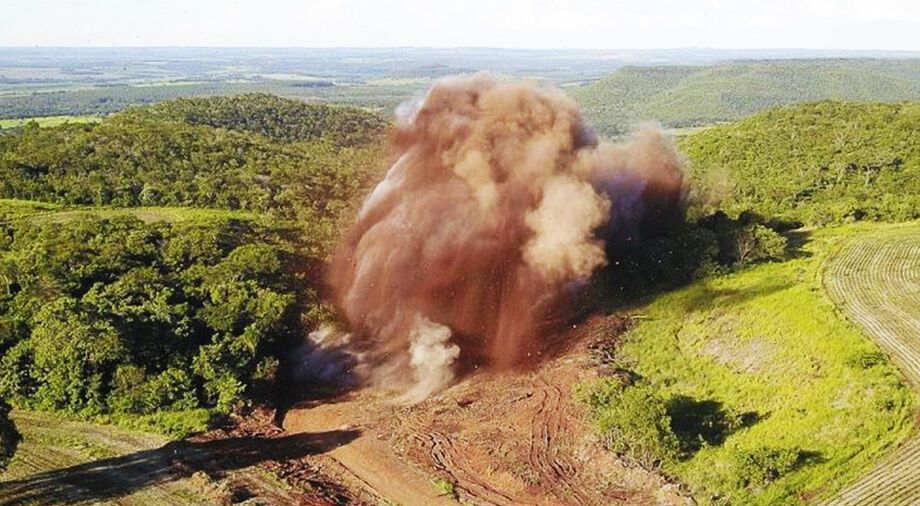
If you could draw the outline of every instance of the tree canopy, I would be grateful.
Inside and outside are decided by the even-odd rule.
[[[311,262],[288,239],[286,230],[254,222],[230,219],[173,223],[145,223],[133,217],[80,216],[70,220],[50,221],[24,219],[4,226],[5,243],[0,252],[0,394],[21,406],[85,414],[138,413],[211,407],[226,411],[246,397],[247,390],[257,379],[270,379],[277,366],[276,346],[291,343],[310,322],[308,314],[317,301],[311,288]]]
[[[714,127],[683,138],[678,145],[690,159],[694,187],[705,209],[722,209],[732,214],[750,209],[762,215],[798,220],[812,224],[860,220],[902,221],[920,218],[920,109],[920,103],[884,104],[860,104],[827,101],[772,109],[738,122]]]

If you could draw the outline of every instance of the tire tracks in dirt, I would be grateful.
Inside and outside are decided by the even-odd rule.
[[[602,447],[584,418],[583,407],[570,398],[574,385],[597,374],[584,338],[589,331],[581,326],[559,337],[571,344],[567,351],[528,371],[477,373],[415,406],[401,406],[393,402],[393,395],[373,389],[358,391],[327,403],[314,403],[290,410],[283,424],[289,432],[321,431],[344,426],[360,429],[361,437],[322,456],[333,461],[326,469],[341,465],[351,475],[337,474],[368,496],[396,502],[407,506],[457,502],[435,486],[436,479],[449,483],[453,493],[462,503],[487,506],[561,506],[689,504],[681,490],[657,474],[627,466]],[[598,315],[592,331],[600,332],[607,328],[606,317]]]

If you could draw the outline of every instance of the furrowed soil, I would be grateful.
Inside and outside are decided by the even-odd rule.
[[[825,285],[832,298],[848,319],[861,326],[893,360],[902,372],[907,383],[920,393],[920,224],[916,223],[861,235],[852,240],[834,257],[829,260],[825,275]],[[871,505],[920,505],[920,434],[916,434],[873,470],[848,487],[837,497],[827,503],[842,506]]]

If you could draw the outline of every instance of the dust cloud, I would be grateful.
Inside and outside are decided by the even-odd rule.
[[[329,271],[336,305],[351,333],[351,341],[370,366],[372,381],[402,391],[407,402],[416,402],[449,385],[457,368],[481,366],[507,370],[536,357],[553,322],[565,317],[567,304],[593,272],[607,263],[617,244],[632,241],[683,216],[684,181],[681,158],[670,139],[660,131],[642,128],[621,144],[600,143],[582,118],[576,104],[557,89],[528,83],[506,83],[485,75],[452,77],[437,82],[422,100],[400,113],[391,140],[395,162],[361,207],[357,219],[335,252]]]

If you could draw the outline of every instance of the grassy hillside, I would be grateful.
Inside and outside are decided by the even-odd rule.
[[[828,101],[769,110],[738,122],[714,127],[680,139],[680,148],[690,158],[694,185],[707,209],[719,208],[734,214],[749,209],[769,217],[786,217],[814,224],[870,219],[892,221],[903,221],[920,217],[920,112],[920,103],[884,104],[857,104]]]
[[[600,132],[607,135],[622,135],[637,121],[655,120],[667,127],[695,126],[735,120],[768,107],[828,99],[855,101],[888,102],[920,99],[920,60],[800,60],[789,61],[739,62],[707,66],[681,67],[625,67],[596,83],[570,91]]]
[[[795,504],[833,493],[908,435],[913,425],[915,399],[876,345],[840,316],[822,289],[821,272],[824,259],[848,237],[864,229],[848,228],[819,231],[804,248],[806,254],[785,262],[764,264],[725,276],[701,280],[630,309],[639,323],[607,357],[612,375],[585,389],[582,396],[591,406],[598,429],[607,436],[614,447],[633,455],[644,452],[691,488],[696,498],[704,504]],[[631,442],[623,447],[624,436]]]

